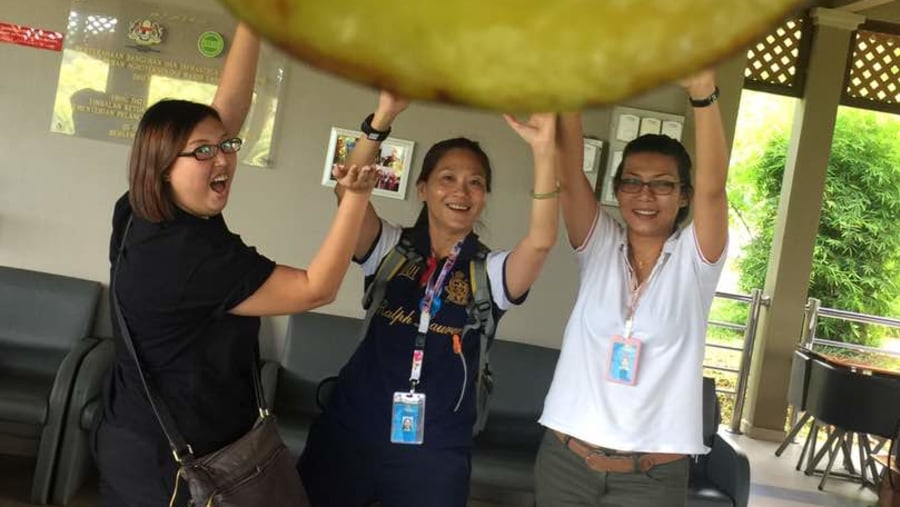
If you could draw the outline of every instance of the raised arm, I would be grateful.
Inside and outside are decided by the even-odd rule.
[[[251,106],[256,72],[260,49],[259,39],[251,29],[243,23],[239,22],[221,74],[219,83],[211,106],[218,111],[227,133],[231,135],[238,135]]]
[[[334,172],[340,183],[345,187],[345,192],[326,238],[306,270],[279,265],[259,289],[240,304],[231,310],[232,314],[248,316],[281,315],[305,311],[333,302],[349,266],[352,255],[368,205],[368,200],[375,181],[375,169],[370,166],[359,168],[353,166],[348,169]]]
[[[372,128],[378,131],[384,132],[389,130],[395,118],[407,107],[409,102],[386,91],[382,91],[379,98],[379,103],[371,122]],[[380,220],[373,206],[369,203],[366,210],[364,219],[360,233],[354,249],[354,258],[361,259],[369,252],[380,231]],[[381,146],[381,142],[372,140],[363,135],[357,141],[348,158],[348,164],[361,166],[373,164]],[[341,203],[345,192],[344,186],[337,184],[334,189],[339,203]]]
[[[537,277],[551,249],[556,242],[558,222],[558,195],[556,177],[556,166],[560,156],[558,152],[556,140],[556,128],[557,118],[554,113],[533,114],[527,123],[522,123],[507,114],[505,117],[510,126],[531,145],[534,161],[534,181],[529,229],[526,235],[510,253],[505,266],[506,287],[511,299],[517,299],[526,293]]]
[[[559,116],[557,138],[560,148],[560,162],[557,166],[557,177],[560,187],[561,206],[570,244],[575,248],[581,247],[587,237],[599,208],[589,181],[583,171],[583,143],[582,120],[580,113],[564,113]]]
[[[695,127],[695,184],[693,200],[694,214],[693,220],[700,250],[706,260],[714,263],[722,256],[727,241],[728,227],[728,209],[726,187],[728,164],[728,156],[724,130],[719,107],[717,102],[713,102],[710,106],[693,108]],[[701,100],[711,96],[716,89],[714,71],[706,70],[681,82],[692,99]]]

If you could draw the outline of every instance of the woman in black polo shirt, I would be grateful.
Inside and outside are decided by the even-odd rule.
[[[480,342],[478,330],[466,332],[467,307],[472,301],[470,261],[482,247],[472,228],[481,216],[491,184],[491,167],[487,156],[477,143],[461,137],[440,142],[428,149],[417,183],[418,198],[425,204],[415,226],[404,230],[379,218],[370,204],[353,257],[362,267],[368,286],[382,261],[401,240],[418,252],[424,262],[404,264],[386,284],[385,298],[372,319],[365,338],[342,371],[324,414],[312,427],[298,468],[313,506],[356,507],[379,502],[385,507],[459,507],[467,505],[473,426],[476,418],[475,379],[479,364]],[[534,157],[534,181],[529,231],[513,250],[488,252],[485,263],[495,321],[510,307],[521,303],[556,240],[557,228],[555,114],[534,115],[526,124],[507,116],[508,123],[531,145]],[[388,93],[382,93],[377,111],[365,120],[363,130],[366,134],[358,140],[350,159],[353,163],[371,163],[395,118],[408,104]],[[341,205],[348,194],[339,184],[336,190]],[[408,394],[415,377],[415,394]]]
[[[119,302],[144,371],[167,406],[195,456],[201,456],[233,442],[249,430],[257,416],[250,361],[258,356],[259,316],[301,312],[332,301],[350,262],[376,176],[373,168],[336,168],[335,175],[348,190],[326,239],[307,270],[277,265],[229,231],[221,214],[227,202],[241,142],[236,136],[249,108],[259,50],[257,37],[242,25],[237,29],[212,106],[166,99],[150,107],[141,119],[132,148],[128,191],[115,205],[109,253]],[[175,486],[177,465],[147,400],[134,361],[121,340],[121,332],[113,318],[117,347],[103,420],[97,434],[96,453],[101,475],[102,506],[167,506]],[[187,487],[181,487],[175,506],[187,504]]]

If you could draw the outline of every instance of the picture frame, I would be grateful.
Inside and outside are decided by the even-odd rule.
[[[616,171],[622,159],[623,150],[611,152],[609,158],[609,162],[606,171],[603,172],[602,178],[598,178],[598,189],[600,204],[608,206],[618,206],[618,202],[613,189],[613,180]]]
[[[379,172],[379,178],[373,191],[373,195],[405,200],[413,157],[415,142],[391,137],[382,142],[380,151],[377,157],[376,166]],[[361,131],[335,127],[331,127],[325,162],[322,174],[321,185],[328,187],[336,187],[336,181],[332,173],[333,165],[345,163],[357,140],[363,135]]]
[[[591,138],[583,138],[583,172],[588,173],[595,173],[599,168],[603,152],[603,148],[604,144],[602,140]]]

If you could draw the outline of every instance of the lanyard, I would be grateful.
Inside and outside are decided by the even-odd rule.
[[[432,314],[439,311],[441,304],[440,294],[447,276],[454,266],[461,249],[463,241],[461,240],[453,247],[444,264],[441,271],[435,280],[429,280],[426,286],[425,294],[420,305],[420,319],[412,359],[412,364],[410,377],[411,391],[415,391],[415,386],[419,383],[424,355],[425,341]]]
[[[626,264],[628,268],[629,282],[629,298],[628,298],[624,338],[629,339],[633,331],[634,319],[638,304],[646,289],[657,273],[666,262],[670,254],[666,252],[662,254],[663,256],[662,262],[657,262],[647,279],[642,283],[638,284],[637,276],[626,255]]]

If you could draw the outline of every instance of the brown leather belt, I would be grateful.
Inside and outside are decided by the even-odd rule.
[[[554,430],[556,437],[572,452],[583,459],[588,467],[595,471],[601,472],[632,473],[640,472],[645,473],[656,466],[671,463],[688,456],[684,454],[664,453],[621,453],[617,451],[591,445],[578,439]]]

